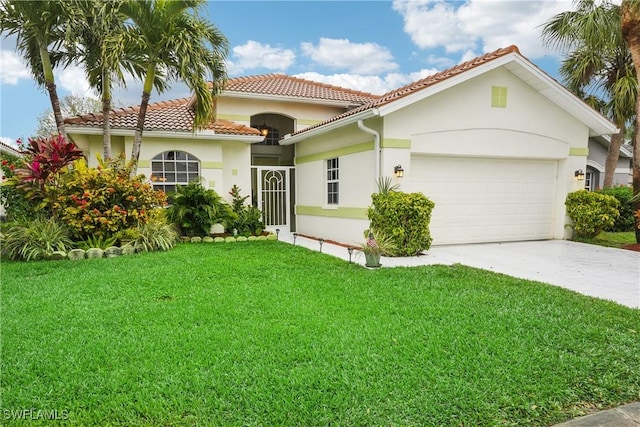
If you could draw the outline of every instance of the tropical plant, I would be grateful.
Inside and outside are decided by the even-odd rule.
[[[136,61],[137,58],[132,57],[127,49],[122,50],[120,56],[116,57],[107,55],[107,38],[116,36],[124,30],[126,17],[121,11],[122,6],[127,0],[113,0],[109,1],[95,0],[77,0],[72,3],[77,12],[84,19],[73,22],[72,29],[75,43],[69,47],[68,63],[78,63],[83,66],[90,86],[101,96],[101,106],[103,122],[103,159],[111,159],[111,133],[109,115],[112,108],[112,85],[126,86],[125,77],[125,71],[133,75],[139,75],[144,72],[143,65]]]
[[[264,229],[264,224],[262,220],[262,212],[255,206],[244,204],[249,197],[249,196],[240,196],[241,189],[236,185],[234,185],[229,193],[232,198],[232,209],[236,216],[236,219],[228,224],[225,231],[230,232],[235,231],[239,235],[243,236],[260,235]]]
[[[640,3],[636,0],[623,0],[621,6],[621,30],[625,40],[630,50],[636,72],[640,77]],[[634,194],[634,209],[636,212],[636,241],[640,244],[640,202],[640,95],[637,97],[636,110],[635,133],[633,147],[632,179]],[[640,87],[637,87],[637,91],[640,92]]]
[[[226,77],[225,60],[228,48],[228,41],[218,29],[199,15],[200,8],[207,2],[203,0],[152,0],[150,1],[126,1],[120,9],[127,18],[124,31],[107,38],[107,62],[114,63],[127,52],[146,70],[140,76],[143,80],[143,90],[132,148],[131,159],[137,163],[139,157],[145,118],[148,104],[154,86],[160,94],[167,86],[168,80],[181,80],[194,92],[194,130],[204,128],[214,117],[214,97],[220,91]],[[209,86],[208,79],[213,80]]]
[[[613,196],[585,190],[580,190],[568,194],[565,203],[567,211],[567,215],[573,220],[573,229],[576,237],[584,237],[589,238],[597,236],[602,231],[611,228],[619,216],[618,208],[619,204],[618,200]]]
[[[83,158],[75,162],[72,169],[68,169],[60,174],[56,189],[50,184],[45,185],[46,203],[60,220],[67,224],[75,237],[79,239],[85,239],[92,237],[108,238],[123,230],[136,227],[148,221],[150,212],[156,208],[165,206],[167,194],[154,190],[143,174],[131,177],[132,162],[126,163],[123,156],[105,162],[100,158],[98,168],[89,168]]]
[[[96,235],[90,235],[85,239],[77,243],[77,246],[82,249],[87,250],[93,248],[105,249],[109,247],[114,246],[117,242],[117,237],[113,237]]]
[[[166,251],[172,248],[178,242],[178,234],[175,227],[171,224],[169,224],[162,209],[156,209],[151,214],[148,221],[137,228],[138,236],[131,243],[137,251],[154,251],[159,250]]]
[[[37,84],[44,87],[48,92],[58,132],[64,136],[66,136],[59,100],[56,88],[53,70],[62,57],[62,47],[65,41],[69,39],[70,22],[74,22],[73,9],[70,2],[51,0],[32,1],[16,0],[8,0],[2,2],[0,9],[0,31],[6,36],[17,36],[17,49],[27,61],[29,70],[33,76]]]
[[[392,178],[387,176],[388,177],[380,177],[376,183],[379,195],[380,194],[386,194],[392,191],[396,191],[400,188],[399,184],[393,184]]]
[[[562,62],[560,73],[568,88],[613,120],[619,129],[618,133],[612,136],[605,164],[604,188],[611,188],[619,156],[620,148],[626,132],[626,128],[632,121],[637,101],[637,74],[634,69],[631,54],[624,40],[620,26],[620,6],[609,1],[597,2],[590,0],[579,0],[574,2],[576,10],[561,12],[543,26],[543,39],[547,45],[555,45],[568,52],[568,56]]]
[[[51,255],[54,251],[66,251],[72,247],[73,243],[65,226],[53,218],[46,218],[38,217],[38,218],[22,221],[13,225],[1,235],[1,240],[0,244],[2,257],[12,260],[26,260],[45,259]]]
[[[208,236],[212,226],[216,224],[221,224],[227,228],[228,224],[236,219],[236,216],[229,205],[212,189],[205,189],[198,181],[193,181],[186,185],[177,187],[172,201],[172,205],[167,208],[167,218],[169,222],[176,224],[179,228],[182,234],[190,237],[199,236]]]

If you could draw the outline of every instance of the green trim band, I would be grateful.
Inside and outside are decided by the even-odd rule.
[[[150,160],[139,160],[137,166],[143,168],[149,168],[150,166]]]
[[[368,219],[367,214],[367,208],[344,207],[333,209],[325,209],[321,207],[313,206],[304,206],[298,205],[296,208],[296,215],[304,215],[328,217],[333,217],[353,219]]]
[[[218,114],[216,117],[219,119],[221,119],[233,121],[242,121],[249,122],[250,120],[250,116],[245,115],[231,114]]]
[[[374,142],[372,141],[370,142],[362,143],[324,152],[306,156],[298,157],[296,160],[296,164],[306,163],[328,159],[363,152],[370,151],[374,149]]]
[[[589,152],[589,148],[584,148],[570,147],[569,150],[569,155],[572,156],[588,156]]]
[[[410,149],[411,147],[411,140],[403,139],[382,139],[381,143],[381,147],[384,148],[399,148]]]
[[[223,165],[224,166],[222,162],[203,162],[205,161],[201,162],[201,168],[204,169],[223,169]]]

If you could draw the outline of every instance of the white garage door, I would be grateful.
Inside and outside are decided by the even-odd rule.
[[[434,245],[448,244],[548,239],[552,237],[554,204],[556,191],[557,161],[545,160],[527,160],[413,156],[411,170],[412,191],[421,191],[436,204],[431,220],[430,229]]]

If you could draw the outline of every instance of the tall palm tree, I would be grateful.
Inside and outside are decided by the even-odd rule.
[[[112,84],[125,86],[124,70],[133,74],[137,64],[128,57],[125,52],[117,61],[107,55],[107,38],[115,35],[120,31],[124,30],[125,15],[119,12],[124,0],[114,0],[106,2],[99,0],[77,0],[72,3],[78,14],[84,18],[76,22],[73,29],[74,41],[73,45],[69,47],[68,61],[81,63],[84,67],[89,84],[100,94],[102,103],[103,123],[103,155],[105,160],[111,158],[111,135],[109,114],[112,106]]]
[[[633,67],[631,55],[624,41],[620,27],[620,6],[606,1],[599,3],[589,0],[574,1],[575,10],[563,12],[555,16],[543,26],[543,40],[548,45],[555,45],[568,51],[568,57],[561,62],[560,73],[568,88],[612,119],[619,129],[618,133],[612,136],[606,157],[604,187],[611,187],[619,156],[620,148],[625,136],[627,126],[634,114],[637,97],[637,75]]]
[[[178,80],[185,82],[194,94],[196,99],[194,125],[194,131],[202,128],[214,118],[214,98],[220,90],[226,77],[225,59],[228,51],[228,41],[218,29],[199,15],[199,10],[204,4],[206,0],[152,0],[143,2],[137,1],[126,1],[121,9],[129,19],[125,31],[112,39],[107,54],[118,57],[127,50],[139,59],[138,63],[146,68],[141,77],[143,81],[143,89],[131,155],[131,159],[137,164],[139,158],[145,117],[151,93],[154,87],[161,92],[167,87],[167,81]],[[210,87],[208,83],[209,78],[214,84]]]
[[[28,63],[30,71],[39,86],[43,86],[48,92],[58,132],[66,137],[66,133],[60,108],[60,104],[56,88],[53,70],[60,57],[60,52],[56,50],[61,47],[70,30],[69,23],[74,21],[70,18],[71,10],[68,3],[53,0],[31,1],[9,0],[3,2],[0,8],[0,31],[6,36],[17,36],[17,49],[24,57]]]
[[[621,6],[621,31],[632,55],[633,61],[637,75],[640,75],[640,2],[636,0],[623,0]],[[638,96],[636,107],[636,115],[635,132],[633,148],[632,177],[633,188],[635,197],[634,208],[636,212],[640,212],[640,96]],[[636,242],[640,244],[640,218],[636,216]],[[637,91],[640,92],[640,87],[637,87]]]

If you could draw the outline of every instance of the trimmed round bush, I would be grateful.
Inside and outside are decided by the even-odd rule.
[[[619,207],[618,209],[620,214],[613,226],[604,231],[619,232],[634,231],[635,222],[633,205],[632,201],[633,195],[633,188],[626,186],[615,186],[615,187],[599,190],[598,193],[609,195],[615,197],[619,203]]]
[[[618,210],[619,204],[618,200],[613,196],[585,190],[580,190],[575,192],[569,193],[565,202],[567,214],[573,221],[573,227],[576,237],[585,238],[596,237],[599,233],[612,227],[620,214]]]
[[[368,209],[368,217],[370,221],[370,227],[380,239],[389,239],[390,247],[394,248],[390,254],[394,256],[414,256],[429,249],[432,241],[429,228],[431,214],[435,204],[422,193],[407,193],[396,191],[386,191],[372,194],[372,205]]]

